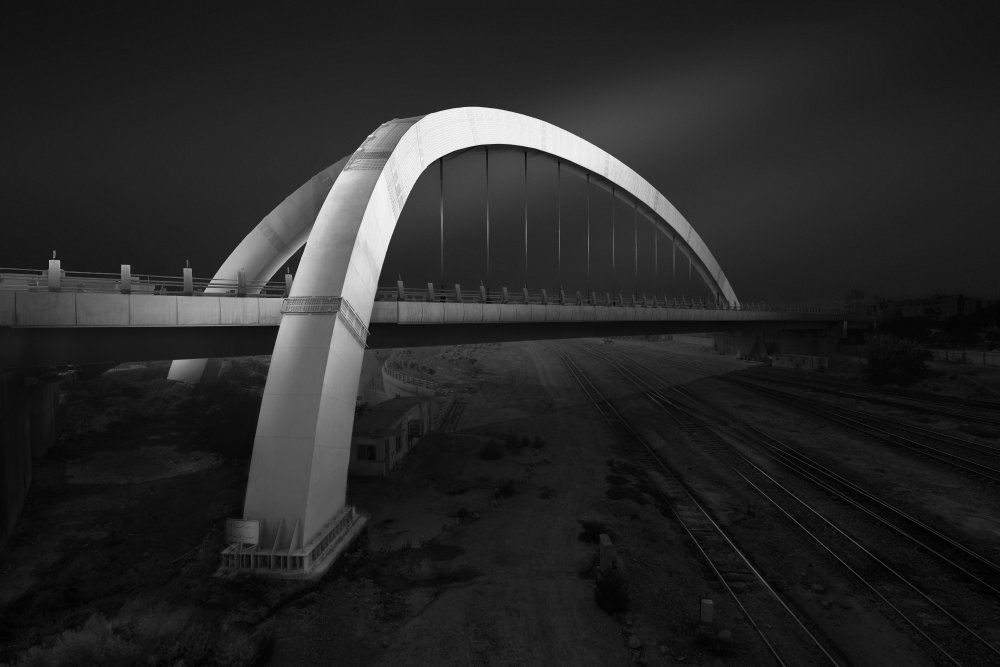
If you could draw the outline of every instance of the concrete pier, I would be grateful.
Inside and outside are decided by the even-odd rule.
[[[45,376],[39,377],[4,371],[0,376],[0,542],[4,542],[13,530],[20,515],[31,482],[32,472],[32,460],[41,456],[54,444],[56,436],[56,418],[59,399],[59,387],[57,378]]]

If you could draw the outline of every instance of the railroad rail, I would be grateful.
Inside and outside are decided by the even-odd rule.
[[[670,387],[671,397],[614,358],[596,353],[643,391],[647,398],[671,416],[683,431],[698,434],[699,443],[710,448],[743,479],[860,581],[951,663],[964,664],[959,658],[970,650],[950,632],[943,632],[934,621],[921,623],[915,619],[946,618],[949,628],[962,630],[966,638],[971,637],[994,663],[1000,656],[1000,649],[911,581],[906,575],[826,517],[719,435],[712,422],[724,422],[763,454],[830,495],[848,504],[914,547],[924,550],[950,569],[970,579],[989,595],[1000,594],[1000,566],[909,514],[894,507],[786,444],[746,423],[733,427],[733,416],[712,411],[706,415],[700,399],[681,387]],[[836,538],[878,565],[888,576],[879,589],[862,571],[865,566],[853,566],[819,534],[820,530]],[[811,529],[764,489],[767,485],[785,493],[809,520],[820,522],[819,529]],[[982,664],[978,654],[973,664]]]
[[[884,388],[879,392],[898,396],[897,400],[868,393],[853,385],[835,380],[811,378],[806,380],[778,376],[765,370],[757,370],[752,373],[744,374],[744,379],[773,384],[779,384],[831,395],[914,411],[928,412],[955,419],[1000,426],[1000,402],[936,395],[895,388]],[[991,412],[994,414],[983,414],[974,410]]]
[[[631,453],[647,464],[647,471],[656,473],[654,480],[664,496],[675,519],[693,543],[709,568],[746,618],[779,664],[787,664],[748,606],[754,605],[746,587],[756,581],[780,609],[768,611],[786,614],[794,621],[805,649],[823,662],[835,665],[843,664],[815,633],[789,606],[747,556],[719,525],[693,492],[645,439],[607,398],[569,355],[559,352],[560,357],[574,379],[589,400],[593,403],[609,426]],[[755,604],[762,604],[758,597]]]
[[[902,428],[888,418],[857,410],[827,404],[799,395],[795,395],[741,379],[730,376],[727,381],[749,387],[779,401],[849,428],[864,435],[958,470],[993,484],[1000,484],[1000,469],[994,461],[998,453],[996,448],[954,437],[945,438],[928,430],[921,433],[921,437],[934,443],[921,442],[910,437],[915,427]],[[936,445],[942,443],[947,446],[958,442],[967,451],[961,455]],[[969,457],[973,451],[979,460]],[[903,431],[906,435],[893,431]]]

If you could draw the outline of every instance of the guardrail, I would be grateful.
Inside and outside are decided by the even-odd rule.
[[[498,291],[488,289],[483,286],[477,291],[464,290],[457,283],[453,289],[442,290],[429,283],[425,289],[408,288],[400,280],[395,287],[381,286],[377,289],[375,301],[413,301],[459,303],[566,305],[719,310],[782,312],[820,314],[861,315],[845,305],[786,305],[755,301],[732,304],[723,301],[715,302],[681,296],[668,297],[624,295],[598,294],[594,290],[585,295],[579,291],[568,293],[564,290],[551,294],[546,290],[532,291],[525,288],[518,292],[502,288]]]
[[[383,365],[383,372],[387,375],[403,383],[433,391],[435,395],[445,395],[450,392],[441,388],[439,383],[434,381],[409,375],[403,372],[399,369],[393,366],[391,361],[387,360]]]
[[[758,301],[747,301],[737,304],[678,296],[670,297],[600,294],[593,290],[586,294],[561,290],[550,294],[546,289],[532,291],[526,288],[514,292],[502,286],[499,291],[480,286],[479,290],[464,290],[458,283],[451,289],[438,289],[429,282],[424,289],[411,288],[398,281],[396,286],[377,287],[375,301],[419,301],[465,303],[612,306],[616,307],[730,310],[822,314],[834,314],[845,317],[879,317],[877,312],[861,312],[847,304],[831,305],[789,305]],[[57,260],[51,260],[49,270],[0,268],[0,291],[10,290],[201,295],[272,298],[288,298],[292,284],[292,274],[287,273],[278,281],[247,281],[241,272],[236,279],[217,279],[195,278],[186,267],[183,276],[165,276],[149,274],[131,274],[129,265],[123,265],[120,274],[60,270]]]
[[[60,269],[38,270],[11,268],[0,268],[0,291],[46,291],[188,295],[208,294],[218,296],[277,298],[287,297],[291,286],[291,273],[280,281],[248,281],[242,274],[233,279],[195,278],[187,269],[183,276],[166,276],[151,274],[133,274],[125,264],[120,274],[95,272],[69,271]]]

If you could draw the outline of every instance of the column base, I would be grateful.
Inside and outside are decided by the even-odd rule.
[[[343,508],[307,543],[302,548],[290,549],[278,549],[276,545],[269,549],[260,545],[248,546],[232,543],[221,552],[221,566],[216,576],[244,573],[287,579],[315,579],[321,577],[329,568],[341,553],[349,547],[364,529],[369,517],[348,505]]]

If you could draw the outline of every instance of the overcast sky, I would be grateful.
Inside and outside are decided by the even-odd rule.
[[[613,154],[651,182],[683,213],[708,244],[740,298],[835,300],[854,287],[889,297],[944,292],[1000,299],[998,196],[1000,176],[1000,82],[995,20],[985,3],[903,3],[891,5],[798,2],[787,5],[611,2],[600,12],[587,3],[439,3],[399,1],[342,6],[248,8],[248,4],[186,8],[176,3],[122,11],[107,3],[88,9],[34,8],[3,21],[3,170],[0,267],[42,268],[55,248],[67,269],[115,272],[125,262],[137,273],[178,273],[188,259],[198,275],[210,275],[245,234],[284,197],[318,171],[353,151],[383,121],[459,106],[488,106],[524,113],[565,128]],[[418,284],[438,278],[438,257],[427,257],[426,268],[406,266],[406,279]],[[533,199],[544,196],[545,165],[531,161]],[[416,211],[416,198],[403,220],[435,219],[437,210]],[[527,279],[545,274],[534,263]],[[471,253],[454,242],[457,257]]]

